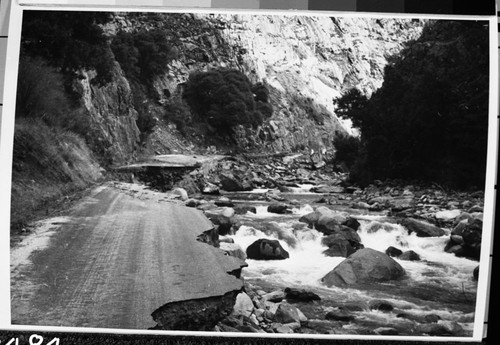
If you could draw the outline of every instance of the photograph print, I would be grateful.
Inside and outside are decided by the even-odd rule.
[[[478,321],[478,286],[483,238],[491,236],[491,229],[483,225],[483,212],[488,213],[485,196],[489,117],[489,20],[471,20],[285,14],[23,10],[23,16],[17,86],[12,173],[10,238],[11,324],[18,325],[124,330],[178,331],[308,337],[346,335],[373,336],[471,338]]]

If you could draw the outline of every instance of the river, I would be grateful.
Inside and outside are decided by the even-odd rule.
[[[361,306],[353,315],[351,323],[330,322],[324,329],[329,333],[352,334],[371,334],[373,330],[389,326],[400,335],[415,335],[432,334],[433,329],[447,327],[452,335],[472,336],[477,285],[472,273],[478,262],[446,253],[444,248],[449,238],[450,229],[445,229],[446,235],[439,237],[419,237],[389,219],[384,211],[375,212],[349,208],[342,205],[328,205],[329,208],[346,212],[361,223],[358,233],[364,246],[383,252],[390,246],[415,252],[421,257],[420,261],[410,261],[395,259],[406,271],[406,278],[398,281],[368,284],[354,288],[326,287],[320,279],[346,258],[340,257],[329,257],[322,253],[328,248],[322,244],[323,234],[298,221],[300,217],[313,211],[318,204],[313,204],[322,196],[308,191],[312,185],[302,185],[291,193],[281,195],[296,202],[290,214],[276,214],[267,212],[268,203],[256,200],[256,196],[268,190],[262,189],[244,193],[231,193],[226,195],[239,204],[256,206],[257,213],[248,212],[238,218],[241,224],[232,237],[244,250],[256,240],[262,238],[277,239],[290,254],[290,258],[283,260],[257,260],[247,259],[248,266],[242,272],[244,280],[255,289],[261,289],[268,292],[288,287],[309,290],[321,296],[321,302],[299,304],[300,308],[309,319],[324,319],[325,313],[350,304]],[[391,311],[366,308],[375,299],[386,300],[395,308]],[[426,327],[431,319],[439,320],[440,327]],[[274,226],[262,226],[271,222]]]

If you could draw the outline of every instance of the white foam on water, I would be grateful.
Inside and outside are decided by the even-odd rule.
[[[293,208],[292,210],[292,214],[301,216],[314,212],[314,211],[313,207],[308,204],[304,205],[299,208]]]
[[[291,187],[291,190],[296,194],[316,194],[311,192],[310,193],[311,188],[312,188],[316,185],[312,184],[298,184],[298,187]]]
[[[294,247],[279,239],[279,235],[267,235],[263,232],[247,226],[241,226],[233,237],[235,243],[239,244],[244,250],[252,243],[261,238],[265,238],[278,240],[284,249],[289,252],[291,258],[283,260],[255,260],[247,259],[248,267],[244,268],[244,273],[250,277],[268,279],[281,284],[324,287],[319,280],[323,277],[341,262],[345,258],[337,257],[328,257],[322,254],[326,247],[322,245],[321,241],[322,235],[315,230],[306,230],[294,231],[284,228],[288,232],[298,240]],[[287,223],[280,223],[281,227]]]
[[[449,235],[445,235],[440,237],[418,237],[415,233],[409,234],[407,230],[402,226],[398,224],[385,223],[376,221],[366,222],[363,221],[359,233],[363,244],[367,247],[383,252],[390,246],[395,247],[403,251],[412,250],[420,256],[421,261],[410,261],[395,259],[405,268],[411,279],[421,282],[427,282],[440,285],[446,284],[451,287],[469,287],[475,283],[472,280],[472,273],[478,262],[464,258],[457,257],[454,254],[446,253],[444,249],[449,239]]]

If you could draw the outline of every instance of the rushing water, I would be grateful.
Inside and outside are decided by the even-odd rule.
[[[473,326],[476,286],[472,274],[477,262],[446,253],[444,249],[449,236],[421,238],[409,233],[403,226],[386,221],[382,215],[366,215],[357,217],[361,225],[358,231],[364,246],[383,252],[390,246],[405,250],[413,250],[421,257],[421,261],[407,261],[396,259],[406,271],[408,278],[400,282],[377,284],[357,289],[351,288],[326,287],[320,280],[346,258],[340,257],[328,257],[322,253],[328,248],[321,243],[323,235],[317,231],[306,227],[298,221],[301,215],[308,214],[314,210],[307,202],[293,209],[291,214],[279,215],[267,212],[267,204],[255,204],[258,213],[248,213],[242,217],[244,223],[233,236],[234,241],[244,249],[260,238],[278,239],[290,255],[290,259],[261,261],[247,259],[248,267],[243,270],[243,275],[246,280],[259,286],[265,286],[268,290],[290,287],[304,288],[315,292],[322,297],[322,310],[328,310],[342,302],[367,302],[376,298],[383,298],[391,302],[397,310],[393,314],[367,310],[358,314],[357,323],[343,326],[344,332],[359,332],[368,327],[372,328],[390,325],[405,330],[414,328],[416,320],[430,314],[437,315],[442,320],[458,323],[465,334],[470,335]],[[279,231],[262,231],[258,223],[273,223],[271,229],[282,229]],[[311,186],[302,186],[295,191],[296,195],[307,194]],[[397,316],[402,311],[413,316],[412,321]]]

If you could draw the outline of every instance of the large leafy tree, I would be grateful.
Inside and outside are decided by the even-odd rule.
[[[245,74],[237,70],[231,69],[219,69],[206,72],[198,72],[192,73],[185,85],[183,96],[194,112],[212,126],[217,128],[224,135],[230,135],[235,127],[239,125],[250,126],[254,127],[260,125],[264,120],[272,115],[272,107],[269,103],[269,93],[264,84],[259,84],[253,85]]]
[[[366,179],[396,177],[437,181],[456,186],[480,186],[484,183],[487,145],[489,64],[488,29],[485,22],[467,21],[436,21],[428,23],[419,39],[408,43],[399,56],[392,57],[385,69],[384,83],[369,100],[354,88],[336,101],[337,112],[341,117],[350,118],[361,133],[363,153],[357,166]],[[359,176],[360,171],[355,171],[353,176]]]
[[[96,82],[102,84],[108,82],[111,78],[111,70],[114,59],[103,31],[100,25],[110,20],[110,14],[102,12],[44,11],[24,11],[22,34],[22,48],[24,54],[41,57],[55,66],[67,73],[71,73],[83,68],[93,69],[97,71]]]

